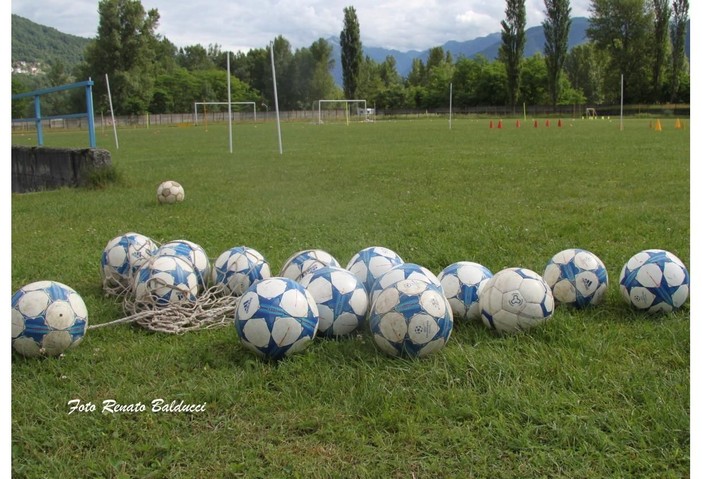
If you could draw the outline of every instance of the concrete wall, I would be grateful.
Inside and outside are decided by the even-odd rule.
[[[36,147],[12,146],[12,193],[18,193],[54,189],[66,186],[72,187],[85,185],[88,173],[92,170],[111,166],[111,156],[109,151],[102,149],[94,149],[86,148],[80,149]]]

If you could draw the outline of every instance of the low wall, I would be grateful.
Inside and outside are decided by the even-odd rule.
[[[111,166],[111,155],[109,151],[102,149],[80,148],[81,149],[62,148],[12,146],[12,193],[18,193],[54,189],[66,186],[74,187],[85,185],[88,173],[93,170]]]

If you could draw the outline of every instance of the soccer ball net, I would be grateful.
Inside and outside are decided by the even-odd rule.
[[[183,334],[190,331],[217,328],[230,325],[239,298],[229,295],[223,295],[219,287],[212,287],[201,294],[193,301],[184,301],[163,306],[150,296],[138,300],[135,295],[127,291],[122,293],[122,305],[125,316],[112,322],[92,325],[88,329],[98,328],[127,323],[133,323],[150,331],[174,334]],[[165,283],[159,287],[168,288],[175,288]]]

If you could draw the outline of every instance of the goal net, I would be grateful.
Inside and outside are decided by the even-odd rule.
[[[321,99],[318,102],[318,124],[322,124],[324,119],[331,120],[337,120],[341,119],[349,123],[351,115],[362,121],[372,121],[373,109],[367,108],[367,103],[365,99],[343,100]]]
[[[208,120],[207,115],[211,115],[211,121],[223,120],[227,120],[227,110],[221,111],[219,107],[223,105],[225,106],[229,105],[236,106],[253,106],[253,121],[256,122],[257,116],[256,103],[252,101],[240,101],[238,102],[194,102],[194,123],[197,127],[199,120],[199,107],[202,107],[203,114],[205,117],[205,124]],[[240,111],[233,111],[232,113],[237,115],[241,119],[247,119],[242,116],[242,114],[247,112],[236,109]]]

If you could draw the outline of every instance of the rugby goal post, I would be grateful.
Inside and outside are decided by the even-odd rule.
[[[322,124],[322,104],[331,104],[335,103],[340,104],[344,104],[344,108],[347,110],[350,104],[354,104],[358,105],[357,110],[360,111],[364,118],[364,122],[369,120],[369,111],[366,100],[362,99],[346,100],[348,99],[341,100],[323,99],[319,99],[318,102],[318,124]]]
[[[204,109],[208,105],[253,105],[253,112],[254,122],[258,121],[257,120],[257,116],[256,103],[252,101],[241,101],[239,102],[194,102],[194,123],[197,127],[198,123],[198,106],[202,105]]]

